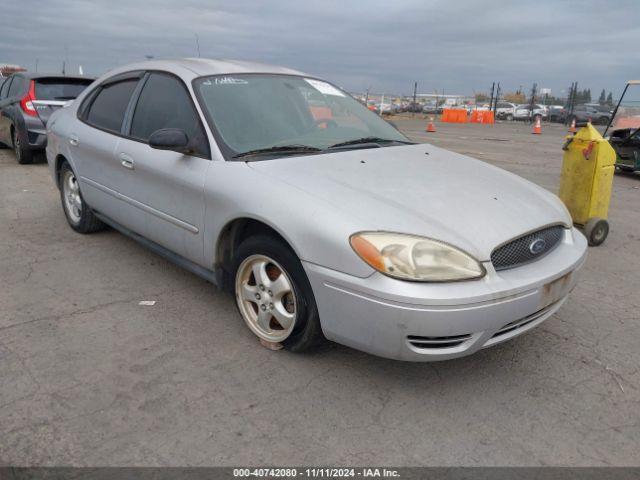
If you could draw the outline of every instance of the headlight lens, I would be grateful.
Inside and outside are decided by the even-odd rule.
[[[486,272],[483,266],[476,260],[465,252],[443,242],[427,238],[404,234],[381,232],[361,232],[351,236],[350,243],[355,252],[370,266],[385,275],[404,280],[431,282],[441,282],[476,279],[484,276]]]

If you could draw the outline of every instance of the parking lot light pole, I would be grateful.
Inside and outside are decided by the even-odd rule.
[[[417,81],[415,82],[414,83],[413,101],[412,108],[412,117],[415,117],[415,109],[417,93]]]

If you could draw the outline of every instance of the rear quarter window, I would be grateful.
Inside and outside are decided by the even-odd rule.
[[[6,97],[9,86],[11,82],[11,78],[9,76],[8,78],[4,78],[2,79],[2,83],[0,86],[0,99],[2,99]]]
[[[8,91],[7,97],[12,97],[17,96],[23,93],[28,82],[25,77],[19,76],[14,76]]]

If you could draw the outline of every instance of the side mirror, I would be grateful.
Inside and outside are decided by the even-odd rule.
[[[186,133],[182,129],[172,128],[166,128],[164,129],[160,129],[152,133],[148,141],[149,146],[154,149],[175,151],[176,152],[186,154],[190,152],[189,143],[189,139]]]

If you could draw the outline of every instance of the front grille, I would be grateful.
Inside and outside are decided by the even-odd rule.
[[[460,335],[439,337],[433,337],[415,336],[413,335],[407,336],[409,343],[413,346],[420,349],[439,349],[456,347],[472,337],[469,333],[464,335]]]
[[[561,241],[565,230],[563,226],[557,225],[540,230],[520,237],[494,250],[491,255],[491,260],[496,271],[512,268],[534,261],[542,257],[554,249]],[[532,248],[535,242],[538,242],[538,247],[542,246],[542,248]]]

